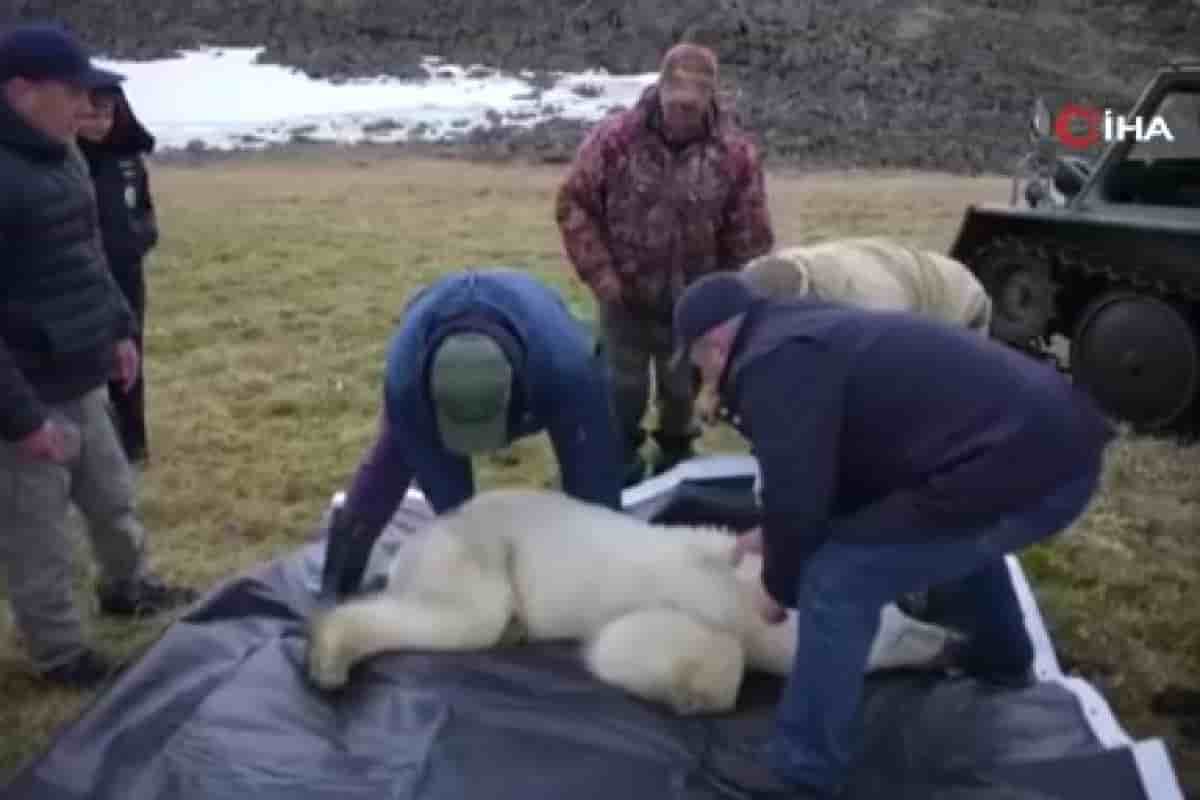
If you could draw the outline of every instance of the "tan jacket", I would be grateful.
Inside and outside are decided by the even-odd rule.
[[[809,295],[871,309],[907,311],[924,314],[986,334],[990,328],[992,303],[982,285],[964,265],[946,256],[930,251],[913,248],[891,239],[874,237],[836,239],[808,245],[787,247],[749,261],[742,272],[756,289],[772,297],[793,297]]]

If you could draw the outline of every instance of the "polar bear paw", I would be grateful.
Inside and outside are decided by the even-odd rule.
[[[323,690],[334,690],[344,686],[348,679],[349,667],[341,645],[341,638],[338,634],[336,617],[326,614],[314,620],[310,627],[310,635],[307,656],[307,671],[310,681]]]
[[[741,643],[732,636],[708,626],[679,611],[667,609],[648,609],[620,617],[604,626],[588,643],[585,650],[585,662],[590,672],[597,678],[644,700],[664,705],[679,715],[686,716],[727,712],[734,708],[744,669],[745,656]]]
[[[667,684],[665,702],[676,714],[683,716],[723,713],[734,709],[741,674],[740,670],[724,669],[717,663],[725,660],[718,658],[716,663],[699,658],[690,657],[681,659],[672,669],[673,675]]]

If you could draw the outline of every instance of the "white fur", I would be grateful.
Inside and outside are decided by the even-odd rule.
[[[379,652],[405,650],[476,650],[502,646],[516,637],[531,641],[569,640],[583,642],[584,663],[596,678],[686,715],[731,710],[746,667],[786,676],[795,661],[795,613],[779,625],[769,625],[760,616],[757,604],[761,560],[750,556],[738,569],[732,566],[733,535],[715,527],[649,524],[635,517],[544,490],[502,489],[481,493],[454,511],[433,520],[421,533],[414,564],[394,561],[386,591],[348,601],[313,619],[308,669],[311,680],[323,689],[343,686],[353,665]],[[950,632],[911,620],[890,607],[873,648],[868,669],[929,663],[943,651]]]

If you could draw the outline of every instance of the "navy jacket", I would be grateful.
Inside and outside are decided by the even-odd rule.
[[[762,472],[765,586],[780,603],[793,604],[796,583],[807,558],[827,540],[898,542],[953,534],[1036,502],[1063,482],[1099,470],[1104,449],[1115,432],[1091,400],[1054,369],[997,342],[937,320],[901,312],[869,311],[811,299],[785,303],[760,302],[749,312],[735,342],[722,387],[722,399],[752,444]]]
[[[96,203],[86,163],[79,150],[51,139],[25,122],[0,96],[0,440],[15,443],[43,425],[49,405],[72,400],[106,384],[115,366],[115,342],[136,335],[138,326],[134,316],[108,268],[102,247]]]
[[[519,351],[513,354],[519,362],[510,418],[510,441],[545,431],[551,440],[561,472],[563,491],[577,498],[619,510],[622,484],[620,456],[604,366],[585,327],[571,315],[561,297],[534,277],[512,268],[489,268],[456,273],[436,281],[412,299],[391,342],[387,358],[384,394],[386,427],[369,468],[391,472],[369,481],[375,495],[359,504],[375,506],[353,510],[373,527],[386,521],[404,495],[411,475],[439,514],[472,497],[474,484],[470,459],[446,449],[439,440],[436,420],[428,390],[428,365],[439,337],[464,318],[500,327]]]

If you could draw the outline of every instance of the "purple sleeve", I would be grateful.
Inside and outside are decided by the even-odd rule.
[[[386,418],[386,414],[382,414],[379,432],[374,443],[358,467],[347,494],[345,507],[351,516],[373,533],[382,529],[394,514],[405,496],[413,477],[413,472],[405,457],[403,445],[393,432]]]

